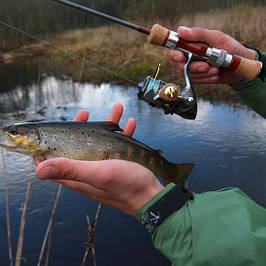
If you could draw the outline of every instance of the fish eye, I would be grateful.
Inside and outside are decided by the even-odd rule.
[[[17,135],[18,133],[16,129],[12,126],[6,126],[8,127],[3,127],[3,130],[7,132],[12,135]]]
[[[9,129],[9,133],[13,135],[17,135],[17,131],[15,129],[11,129],[10,131]]]

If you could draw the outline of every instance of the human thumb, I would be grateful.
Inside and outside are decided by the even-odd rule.
[[[73,163],[72,160],[67,159],[63,158],[55,158],[53,159],[47,160],[40,163],[37,167],[36,172],[36,176],[41,179],[74,179],[75,168]]]

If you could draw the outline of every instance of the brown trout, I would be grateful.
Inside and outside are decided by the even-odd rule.
[[[10,144],[0,144],[0,147],[6,148],[7,150],[21,153],[44,160],[57,157],[62,157],[79,160],[88,160],[119,159],[136,162],[151,170],[155,175],[160,176],[166,183],[175,182],[173,183],[183,182],[189,174],[194,166],[192,163],[180,164],[175,164],[168,161],[163,157],[161,151],[155,150],[144,144],[130,137],[125,136],[115,131],[122,131],[117,124],[110,122],[35,122],[31,123],[25,123],[6,126],[2,128]]]

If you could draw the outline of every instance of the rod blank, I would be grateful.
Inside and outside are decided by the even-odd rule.
[[[93,14],[102,18],[104,18],[113,22],[130,28],[141,32],[148,35],[150,34],[150,30],[141,26],[137,25],[132,23],[115,17],[96,10],[80,5],[77,4],[67,0],[51,0],[62,4],[63,4],[70,7],[78,9],[87,13]]]

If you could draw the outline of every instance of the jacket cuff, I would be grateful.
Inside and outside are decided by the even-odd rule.
[[[138,210],[134,215],[135,218],[143,224],[145,224],[145,223],[141,218],[144,213],[152,206],[158,201],[171,190],[172,190],[175,185],[174,183],[171,183],[166,186],[166,187],[153,197]],[[145,227],[151,232],[152,232],[155,226],[149,225],[149,224]]]
[[[258,78],[254,78],[256,79],[250,81],[248,80],[243,80],[231,86],[231,87],[234,91],[240,95],[242,95],[246,94],[262,85],[262,81]]]

